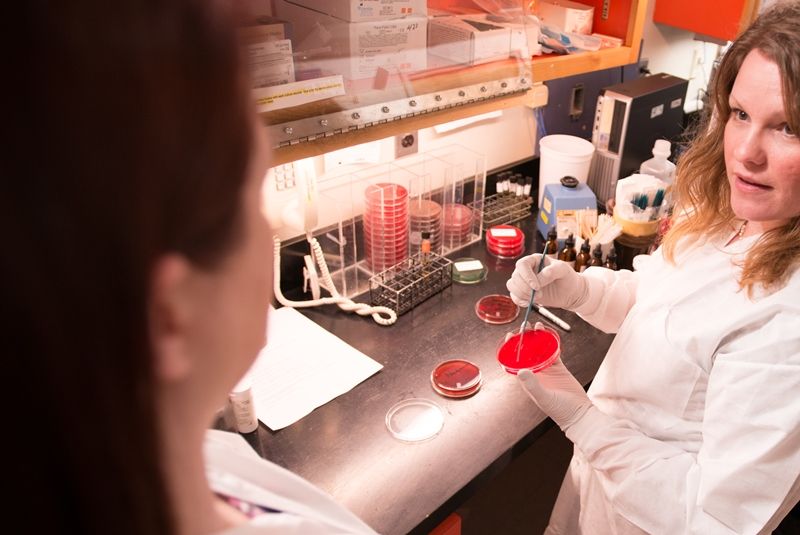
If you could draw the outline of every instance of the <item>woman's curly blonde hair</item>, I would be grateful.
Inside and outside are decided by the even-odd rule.
[[[730,204],[730,190],[724,158],[724,130],[731,114],[729,96],[742,63],[750,51],[757,49],[779,67],[787,121],[793,132],[800,132],[800,2],[793,0],[778,4],[761,15],[730,47],[722,59],[711,85],[711,102],[689,148],[679,160],[673,192],[676,203],[675,214],[681,214],[665,237],[662,244],[665,257],[674,263],[677,244],[685,238],[716,237],[728,235],[737,219]],[[758,285],[769,291],[780,288],[795,269],[800,261],[800,215],[782,226],[766,232],[748,253],[743,262],[739,286],[751,295]]]

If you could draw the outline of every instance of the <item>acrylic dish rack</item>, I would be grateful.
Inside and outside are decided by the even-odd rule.
[[[385,304],[401,314],[437,292],[450,285],[450,262],[445,255],[482,239],[483,225],[482,213],[486,175],[484,156],[461,146],[449,146],[388,163],[365,168],[349,173],[347,178],[319,182],[319,205],[339,211],[338,223],[315,232],[336,286],[343,295],[352,297],[369,291],[374,304]],[[420,254],[424,235],[427,241],[425,254]]]

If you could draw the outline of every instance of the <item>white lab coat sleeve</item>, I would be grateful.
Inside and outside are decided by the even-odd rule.
[[[573,310],[585,320],[597,328],[607,333],[616,333],[635,301],[638,277],[637,273],[627,270],[614,271],[603,267],[590,267],[582,273],[587,285],[587,298],[585,303]]]
[[[591,466],[614,510],[648,533],[722,533],[755,534],[774,527],[796,501],[797,483],[800,473],[800,313],[776,311],[772,317],[746,335],[722,343],[709,376],[702,428],[703,443],[696,455],[668,443],[646,436],[629,423],[612,417],[592,406],[584,418],[567,430],[567,434]]]

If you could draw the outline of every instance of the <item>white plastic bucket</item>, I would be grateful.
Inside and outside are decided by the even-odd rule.
[[[595,146],[587,140],[576,136],[556,134],[546,136],[540,139],[539,144],[540,159],[538,200],[540,206],[546,184],[559,183],[561,178],[565,176],[572,176],[582,183],[586,183]]]

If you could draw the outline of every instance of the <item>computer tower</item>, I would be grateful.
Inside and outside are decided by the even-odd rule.
[[[548,88],[548,103],[542,109],[543,131],[542,135],[553,134],[565,134],[583,138],[591,141],[598,97],[604,88],[639,77],[639,63],[621,66],[545,81],[544,85]]]
[[[682,132],[684,102],[688,85],[688,80],[665,74],[656,74],[605,87],[598,98],[592,134],[592,143],[596,146],[587,182],[596,195],[600,204],[604,204],[615,195],[617,181],[637,172],[641,163],[652,157],[652,149],[656,139],[666,139],[676,143]]]

